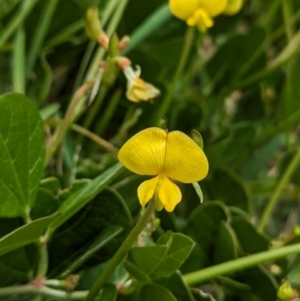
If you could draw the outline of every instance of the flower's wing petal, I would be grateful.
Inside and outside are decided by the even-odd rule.
[[[146,82],[139,78],[136,78],[135,83],[131,89],[127,91],[127,96],[129,100],[133,100],[130,98],[136,99],[139,101],[147,101],[155,98],[160,94],[160,90],[159,90],[154,86],[153,85]],[[130,96],[131,98],[128,97]]]
[[[206,10],[208,14],[212,17],[214,17],[222,13],[225,9],[228,3],[228,0],[199,0],[200,6],[200,8],[202,8]]]
[[[159,128],[152,127],[142,131],[136,134],[123,145],[118,154],[118,158],[121,163],[127,168],[133,172],[142,175],[156,175],[160,174],[164,164],[167,134],[166,131]]]
[[[155,178],[148,180],[145,181],[140,184],[137,191],[139,200],[142,206],[144,206],[150,201],[154,194],[155,188],[157,184],[159,177],[160,176],[155,177]]]
[[[169,212],[172,212],[177,204],[181,201],[182,197],[181,192],[178,186],[169,180],[165,175],[162,179],[162,181],[161,186],[159,190],[158,195],[160,203],[164,206],[165,210]]]
[[[141,102],[142,100],[142,99],[135,95],[134,90],[132,89],[128,89],[126,93],[126,98],[131,101],[137,103]]]
[[[208,162],[206,157],[204,153],[200,147],[189,137],[183,133],[178,131],[173,131],[168,134],[167,140],[166,157],[165,156],[164,174],[170,178],[177,180],[184,183],[190,183],[199,181],[207,176],[208,170]]]
[[[169,3],[169,7],[172,14],[178,18],[184,20],[188,19],[195,11],[197,9],[198,5],[198,0],[170,0]]]

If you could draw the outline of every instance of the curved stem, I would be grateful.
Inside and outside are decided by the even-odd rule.
[[[102,273],[93,285],[84,301],[93,301],[95,297],[106,282],[112,274],[121,261],[128,252],[140,233],[141,233],[147,224],[155,208],[154,201],[151,201],[145,211],[143,215],[127,237],[123,243],[108,264]]]
[[[207,268],[188,274],[184,275],[183,279],[187,285],[196,285],[202,283],[219,276],[224,275],[245,269],[259,264],[267,261],[274,260],[280,258],[297,253],[300,253],[300,243],[296,244],[258,253],[230,261]]]
[[[167,93],[162,101],[160,108],[159,107],[158,112],[155,116],[155,124],[157,124],[158,120],[166,115],[167,112],[169,107],[177,84],[180,76],[182,73],[187,62],[190,52],[192,44],[193,43],[195,30],[194,27],[188,27],[186,31],[184,42],[184,44],[181,55],[180,60],[177,66],[177,68],[172,79],[171,85],[169,87],[167,91]]]
[[[300,150],[298,150],[287,168],[284,173],[272,196],[263,213],[260,223],[258,227],[259,231],[263,231],[266,225],[269,220],[274,208],[282,193],[282,192],[286,186],[296,170],[300,162]]]
[[[36,277],[37,278],[42,278],[46,276],[48,268],[48,255],[47,244],[41,242],[39,246],[38,245],[39,251],[39,260],[37,268]]]
[[[45,161],[45,166],[47,166],[53,156],[56,152],[59,146],[63,140],[66,133],[74,117],[76,110],[82,99],[82,98],[86,92],[86,91],[90,89],[93,83],[91,82],[87,82],[82,86],[81,86],[74,95],[68,107],[67,111],[63,120],[61,124],[55,133],[53,138],[53,142],[52,143],[47,151]]]
[[[81,300],[87,295],[87,291],[79,291],[70,293],[65,291],[55,289],[44,286],[42,288],[38,288],[35,286],[31,284],[26,284],[28,285],[19,285],[1,288],[0,289],[0,297],[3,296],[21,295],[26,294],[38,294],[51,297],[61,298],[65,300]]]

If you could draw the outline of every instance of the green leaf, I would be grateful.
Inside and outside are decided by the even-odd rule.
[[[283,88],[283,95],[281,96],[280,117],[283,119],[290,116],[293,113],[299,108],[300,87],[299,82],[299,74],[300,60],[299,58],[295,58],[288,63],[286,67],[286,73],[287,79],[286,77],[285,85]]]
[[[71,184],[71,186],[59,192],[59,199],[62,203],[63,202],[66,200],[78,191],[86,185],[92,181],[89,179],[75,179]]]
[[[177,301],[195,301],[190,290],[183,280],[182,277],[181,273],[177,270],[174,274],[167,278],[161,278],[155,281],[157,284],[161,285],[169,290],[175,297]]]
[[[74,215],[105,188],[118,174],[123,170],[123,166],[119,163],[118,163],[113,166],[84,186],[84,187],[77,191],[69,197],[68,197],[58,211],[61,213],[53,222],[50,226],[52,232],[69,219]]]
[[[109,259],[116,251],[127,236],[132,227],[132,219],[129,211],[121,196],[111,188],[107,188],[93,198],[94,199],[75,215],[61,226],[54,234],[48,245],[49,255],[49,277],[55,277],[63,272],[75,262],[79,260],[88,253],[86,252],[105,240],[105,242],[97,252],[92,254],[90,258],[77,267],[75,271],[97,265]],[[115,232],[116,228],[122,227],[123,231],[112,239],[106,240],[109,234]]]
[[[203,203],[203,194],[200,186],[198,182],[194,182],[192,183],[195,190],[200,200],[200,203]]]
[[[36,245],[29,245],[27,246],[13,250],[10,252],[0,256],[0,287],[5,287],[15,285],[18,283],[25,283],[23,282],[29,283],[30,279],[30,275],[32,275],[36,259],[38,255]],[[1,300],[8,300],[4,298],[1,297]]]
[[[249,192],[246,185],[244,183],[236,174],[227,170],[216,170],[213,175],[213,177],[207,184],[210,195],[213,199],[217,199],[223,201],[227,206],[231,206],[238,207],[248,212],[250,209]]]
[[[149,276],[144,273],[141,269],[134,264],[129,261],[125,260],[123,264],[124,264],[124,267],[128,272],[131,276],[132,277],[140,281],[144,281],[147,282],[151,280]]]
[[[115,285],[114,285],[110,283],[106,283],[103,287],[100,299],[98,300],[101,301],[115,301],[117,298],[117,291]]]
[[[184,272],[191,271],[202,268],[208,265],[213,263],[212,260],[211,253],[214,247],[214,241],[219,229],[221,223],[228,220],[228,213],[226,207],[220,202],[215,201],[211,201],[202,204],[197,207],[193,212],[190,217],[184,231],[197,243],[186,263],[185,263],[183,267]]]
[[[130,42],[128,46],[124,51],[123,54],[130,52],[133,49],[142,42],[150,35],[157,30],[161,28],[164,24],[170,20],[172,16],[171,15],[168,6],[164,3],[154,11],[142,24],[138,26],[130,36],[131,37]]]
[[[265,30],[262,28],[257,28],[253,27],[245,34],[239,34],[234,36],[227,41],[219,48],[217,52],[207,65],[207,71],[210,77],[216,81],[214,84],[216,89],[220,88],[220,89],[242,76],[251,72],[256,71],[265,66],[265,57],[263,51],[255,64],[249,66],[253,67],[250,69],[248,64],[256,50],[260,48],[265,40],[266,34]]]
[[[237,239],[233,230],[230,226],[230,225],[224,222],[221,222],[221,223],[215,237],[214,246],[214,262],[217,264],[227,261],[236,259],[237,257],[237,252],[238,244]]]
[[[4,254],[20,247],[36,241],[43,233],[44,231],[55,217],[54,215],[44,218],[38,219],[17,229],[10,233],[0,239],[0,255]]]
[[[152,283],[150,284],[146,284],[142,287],[140,295],[140,300],[147,301],[177,301],[177,300],[170,291],[163,287],[157,284]]]
[[[197,145],[203,150],[204,148],[204,143],[203,138],[199,132],[197,131],[198,130],[192,129],[191,134],[192,138]]]
[[[240,216],[236,216],[232,218],[232,226],[236,234],[240,244],[245,254],[252,254],[265,251],[269,249],[269,245],[270,243],[266,237],[262,234],[258,232],[254,225],[252,225],[249,221],[244,218]]]
[[[53,177],[49,177],[49,178],[42,179],[40,183],[40,188],[42,188],[49,191],[50,192],[54,195],[58,195],[59,191],[61,190],[61,186],[59,180],[57,178]]]
[[[179,233],[174,233],[168,232],[159,238],[156,246],[136,247],[132,248],[128,256],[128,261],[138,267],[141,272],[153,279],[170,276],[177,270],[188,256],[190,252],[193,247],[194,243],[190,238],[184,235]]]
[[[278,285],[274,277],[267,269],[262,266],[257,266],[243,271],[237,275],[234,279],[238,281],[246,284],[250,286],[252,293],[260,298],[265,301],[272,301],[276,300],[276,296]]]
[[[31,101],[21,94],[13,93],[0,97],[0,110],[1,114],[0,125],[0,164],[1,168],[0,179],[0,193],[1,197],[0,208],[0,216],[12,217],[17,216],[26,216],[34,204],[40,180],[42,174],[45,152],[43,128],[43,124],[37,109]]]
[[[70,264],[70,265],[60,276],[60,278],[65,278],[75,271],[80,270],[78,269],[82,266],[93,256],[101,249],[116,237],[123,231],[123,228],[119,226],[110,226],[109,228],[102,231],[97,237],[95,241],[87,248],[83,254]]]
[[[57,197],[50,191],[46,189],[40,187],[38,190],[37,199],[37,201],[31,212],[31,217],[33,220],[54,214],[58,210],[60,203]]]
[[[230,131],[228,132],[226,137],[215,143],[208,146],[205,152],[207,156],[210,163],[210,169],[220,168],[231,162],[235,160],[240,156],[244,156],[247,151],[252,144],[256,134],[256,129],[253,125],[253,123],[247,122],[240,122],[231,126]]]

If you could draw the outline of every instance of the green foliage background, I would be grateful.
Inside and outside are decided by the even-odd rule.
[[[222,16],[216,18],[214,27],[204,34],[194,32],[193,43],[184,69],[176,82],[172,81],[180,60],[185,42],[186,24],[170,15],[166,0],[141,1],[137,0],[63,0],[2,0],[0,6],[0,138],[0,300],[85,300],[87,293],[142,214],[135,190],[145,177],[134,175],[123,168],[116,158],[116,152],[134,133],[151,126],[156,126],[161,117],[168,118],[168,128],[190,134],[194,128],[201,133],[210,166],[209,176],[200,183],[205,201],[199,205],[199,199],[192,185],[179,185],[184,198],[173,213],[158,212],[102,289],[96,300],[118,301],[159,300],[169,301],[228,300],[249,301],[298,300],[300,281],[299,201],[300,197],[299,149],[300,121],[300,0],[246,0],[240,13],[232,17]],[[84,13],[90,5],[97,5],[104,28],[110,36],[116,32],[120,38],[128,34],[132,40],[122,54],[142,68],[142,78],[159,88],[162,94],[154,102],[132,103],[126,99],[126,81],[123,74],[115,69],[105,75],[94,102],[89,106],[90,89],[86,89],[58,145],[58,151],[48,155],[55,142],[55,129],[60,128],[75,92],[90,79],[96,77],[99,61],[106,58],[95,42],[88,40],[84,30]],[[288,284],[293,293],[284,297],[276,294],[282,283]],[[162,110],[165,97],[171,91],[170,106]]]

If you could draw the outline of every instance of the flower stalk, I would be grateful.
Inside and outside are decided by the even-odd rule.
[[[174,92],[178,83],[178,81],[186,65],[192,46],[194,38],[195,32],[195,31],[194,27],[187,27],[186,33],[185,35],[184,44],[181,55],[180,60],[177,66],[176,70],[172,79],[171,85],[168,87],[167,92],[164,98],[163,99],[161,104],[157,112],[158,112],[155,116],[154,124],[157,124],[160,119],[160,118],[165,117],[171,103]]]
[[[151,201],[140,219],[125,240],[108,264],[102,273],[96,281],[90,290],[84,301],[93,301],[96,296],[100,290],[112,274],[121,261],[128,252],[133,244],[137,239],[140,233],[142,232],[149,221],[154,211],[155,207],[154,203],[155,202]]]

